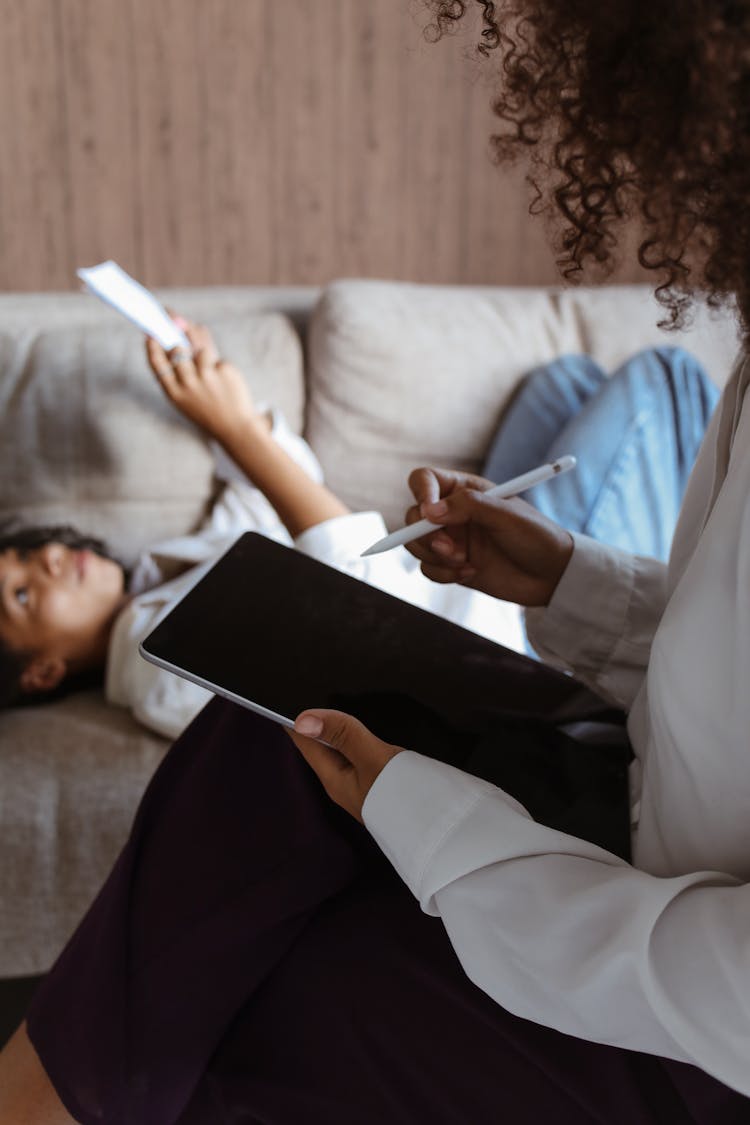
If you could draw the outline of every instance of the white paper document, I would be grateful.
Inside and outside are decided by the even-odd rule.
[[[129,275],[116,263],[110,260],[89,268],[81,268],[76,271],[88,291],[108,304],[137,326],[145,334],[154,338],[167,350],[180,346],[192,353],[192,348],[186,336],[177,326],[153,294]]]

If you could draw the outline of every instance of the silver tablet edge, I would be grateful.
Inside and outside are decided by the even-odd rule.
[[[161,658],[155,656],[144,648],[144,643],[140,642],[138,651],[143,658],[156,666],[190,681],[210,691],[259,714],[289,729],[294,729],[294,720],[289,718],[248,700],[218,685],[182,669]]]

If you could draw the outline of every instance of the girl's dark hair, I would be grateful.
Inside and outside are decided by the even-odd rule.
[[[593,0],[475,0],[481,11],[480,55],[498,55],[500,86],[492,108],[504,127],[491,141],[499,163],[529,153],[535,195],[530,211],[556,211],[565,220],[557,242],[560,269],[566,278],[577,280],[585,263],[595,263],[603,274],[610,272],[624,220],[631,220],[637,235],[639,263],[658,274],[657,298],[668,311],[666,327],[683,326],[696,291],[703,290],[714,307],[735,297],[746,334],[750,323],[750,0],[617,0],[612,4]],[[435,17],[426,34],[435,39],[456,29],[472,4],[459,0],[424,0]]]
[[[52,542],[61,544],[74,550],[90,550],[99,555],[108,558],[114,558],[105,543],[100,539],[83,534],[69,525],[23,526],[13,519],[0,523],[0,554],[12,549],[16,550],[21,557],[25,557],[28,552],[39,549]]]
[[[23,526],[14,521],[6,521],[0,525],[0,555],[9,550],[16,550],[22,559],[31,551],[39,549],[50,543],[60,543],[74,550],[88,549],[105,558],[114,558],[102,540],[82,534],[69,525]],[[0,707],[30,703],[36,704],[62,697],[71,691],[101,683],[101,673],[86,673],[66,677],[62,684],[52,691],[28,693],[22,691],[20,684],[21,675],[32,654],[12,649],[0,639]]]

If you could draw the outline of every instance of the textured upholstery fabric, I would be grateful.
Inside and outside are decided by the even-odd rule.
[[[112,865],[127,835],[141,794],[169,744],[136,724],[125,710],[108,705],[98,691],[81,692],[48,706],[7,711],[1,717],[0,785],[0,976],[31,975],[48,969],[66,939],[71,934]]]
[[[726,315],[715,323],[701,313],[693,333],[666,336],[654,327],[661,313],[644,288],[559,290],[454,288],[343,280],[325,289],[310,326],[306,399],[299,334],[319,291],[251,288],[169,291],[161,294],[169,305],[213,327],[222,352],[246,370],[255,396],[281,406],[295,429],[307,418],[306,436],[323,465],[330,485],[355,509],[377,507],[392,525],[400,524],[409,497],[405,476],[418,463],[479,467],[504,405],[526,370],[563,352],[588,351],[610,368],[641,347],[657,343],[682,344],[697,354],[718,384],[724,383],[737,345],[736,331]],[[210,459],[201,438],[169,408],[145,365],[139,333],[91,297],[68,294],[0,295],[0,516],[19,513],[35,520],[67,518],[107,538],[126,560],[155,539],[192,530],[210,502],[213,484]],[[0,977],[40,973],[49,967],[104,878],[123,843],[138,799],[168,744],[95,694],[87,693],[41,708],[25,708],[0,714]]]

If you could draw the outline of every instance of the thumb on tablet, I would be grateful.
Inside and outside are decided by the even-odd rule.
[[[356,718],[340,711],[318,709],[304,712],[295,720],[295,730],[288,733],[317,776],[331,799],[361,821],[362,806],[371,786],[383,768],[402,749],[384,742],[373,734]]]

